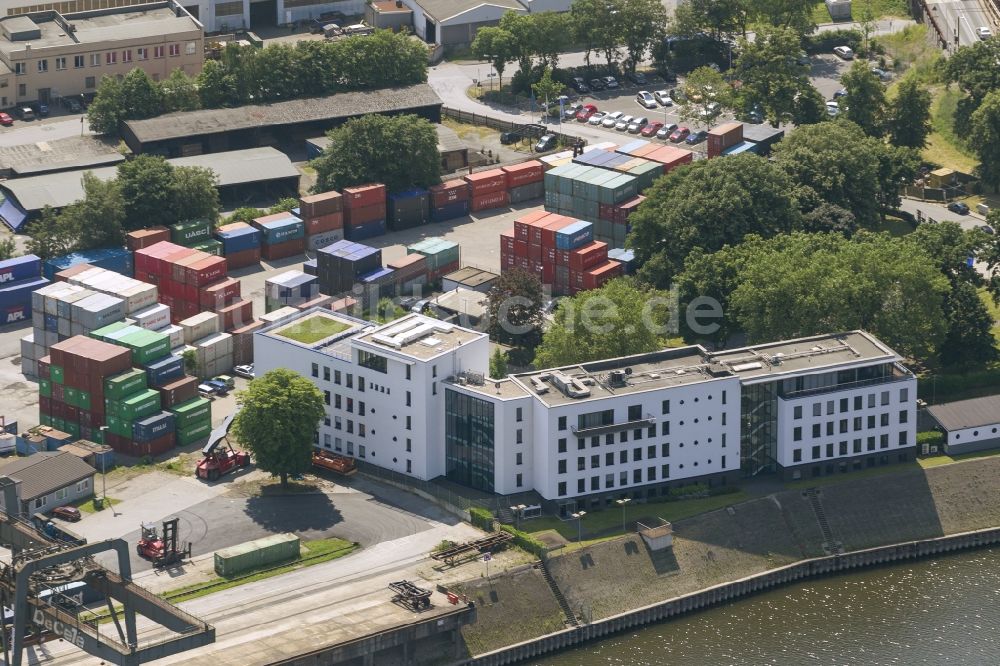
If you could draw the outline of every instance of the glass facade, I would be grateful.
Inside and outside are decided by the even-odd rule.
[[[741,467],[745,476],[753,476],[762,472],[773,472],[776,468],[775,463],[778,433],[777,420],[777,407],[778,387],[776,382],[742,386],[741,449],[740,447]]]
[[[494,404],[447,388],[445,397],[446,421],[445,427],[446,459],[446,475],[449,480],[477,489],[490,492],[494,492]]]

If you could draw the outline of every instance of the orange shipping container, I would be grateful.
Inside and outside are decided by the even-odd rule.
[[[543,179],[543,168],[541,162],[534,160],[515,165],[502,167],[507,176],[507,188],[509,189],[532,183],[537,182]]]
[[[165,227],[159,226],[140,230],[133,231],[128,233],[126,239],[127,248],[132,251],[143,249],[161,241],[170,241],[170,230]]]
[[[314,217],[309,217],[304,219],[307,235],[312,235],[342,229],[344,216],[343,212],[335,212],[330,214]]]
[[[471,191],[470,193],[473,199],[480,196],[491,193],[507,189],[507,177],[504,171],[500,169],[493,169],[467,175],[463,178],[469,184]]]

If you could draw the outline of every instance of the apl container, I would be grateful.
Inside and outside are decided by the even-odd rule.
[[[4,286],[17,281],[30,279],[39,277],[41,272],[41,260],[35,254],[31,254],[0,261],[0,287]]]

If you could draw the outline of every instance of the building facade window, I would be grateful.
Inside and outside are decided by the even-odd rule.
[[[74,68],[83,68],[85,65],[85,59],[83,55],[75,55],[74,58]]]
[[[131,63],[133,59],[133,55],[131,50],[122,50],[122,63]]]
[[[105,64],[110,65],[117,64],[118,59],[117,58],[117,52],[112,52],[105,53]]]
[[[164,56],[165,50],[163,46],[154,46],[154,58],[163,58]]]
[[[101,62],[100,53],[92,53],[90,59],[90,66],[95,67],[100,66]]]
[[[137,55],[137,60],[143,61],[148,59],[148,48],[144,47],[140,47],[136,49]]]
[[[359,351],[359,360],[358,362],[360,366],[379,372],[383,374],[387,374],[387,358],[380,355],[365,351]]]
[[[445,423],[446,475],[449,480],[492,493],[495,485],[494,477],[494,403],[448,389],[445,393]]]
[[[172,57],[176,57],[180,55],[180,44],[169,44],[169,55]]]
[[[15,65],[15,75],[22,75],[26,73],[26,63],[21,62],[17,62]]]

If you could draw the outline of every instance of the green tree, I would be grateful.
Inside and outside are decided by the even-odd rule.
[[[947,332],[944,340],[940,347],[940,361],[943,365],[965,369],[978,368],[993,362],[998,359],[997,342],[992,331],[994,320],[975,287],[967,281],[957,281],[952,283],[950,292],[945,300],[943,308],[947,324]]]
[[[782,123],[789,123],[795,118],[796,102],[797,97],[812,86],[807,77],[807,67],[799,65],[794,55],[800,47],[800,37],[792,28],[764,28],[758,31],[753,41],[741,40],[738,57],[735,64],[737,76],[742,83],[740,91],[746,107],[758,105],[762,108],[764,117],[775,127]]]
[[[496,379],[501,379],[506,377],[508,373],[508,362],[507,355],[501,347],[496,347],[490,358],[489,365],[489,377]]]
[[[289,475],[302,473],[310,469],[315,432],[324,415],[323,396],[314,384],[291,370],[280,368],[268,372],[250,383],[247,389],[237,394],[238,412],[232,426],[234,435],[251,453],[257,466],[266,472],[280,477],[282,486],[287,488]]]
[[[671,30],[672,34],[691,36],[705,33],[717,40],[725,38],[746,37],[747,29],[753,10],[750,0],[690,0],[676,5]]]
[[[701,122],[711,128],[716,120],[726,109],[734,106],[732,89],[721,74],[713,68],[707,67],[699,67],[690,73],[686,79],[683,87],[685,98],[679,108],[679,117],[684,120]]]
[[[572,30],[571,19],[568,14],[549,11],[543,11],[529,14],[534,23],[533,35],[534,39],[533,51],[538,58],[541,67],[555,69],[558,65],[559,57],[561,53],[567,50],[571,43]]]
[[[847,236],[853,235],[858,229],[856,218],[851,212],[837,205],[823,201],[816,207],[803,214],[803,230],[818,233],[838,233]]]
[[[605,0],[573,0],[570,11],[573,40],[583,46],[586,66],[591,67],[590,53],[606,53],[608,48],[615,50],[619,42],[618,35],[619,22],[615,13],[616,3]]]
[[[841,100],[841,115],[859,126],[870,136],[880,136],[882,132],[886,108],[885,91],[880,79],[872,72],[869,63],[864,60],[857,60],[843,76],[841,80],[847,94]]]
[[[160,84],[162,90],[163,108],[165,112],[180,111],[189,111],[199,109],[201,105],[197,80],[193,77],[188,76],[182,69],[178,68],[173,70],[168,78]]]
[[[920,154],[917,149],[886,144],[880,139],[870,138],[868,142],[871,152],[877,159],[877,189],[876,196],[879,206],[880,217],[884,221],[886,212],[899,207],[901,203],[901,188],[903,184],[910,182],[915,178],[922,161]]]
[[[951,279],[965,281],[975,286],[980,286],[984,283],[983,276],[973,267],[968,266],[967,258],[979,254],[989,242],[989,237],[980,230],[964,231],[959,223],[950,221],[920,224],[907,238],[923,250],[926,255],[936,260],[939,270]]]
[[[227,223],[238,222],[247,222],[247,223],[268,213],[255,207],[241,207],[234,210],[232,214],[226,220]]]
[[[612,280],[600,288],[581,292],[572,297],[561,300],[556,310],[553,323],[544,333],[535,356],[535,367],[552,367],[644,353],[661,349],[664,345],[670,322],[669,300],[666,294],[639,285],[634,279],[627,277]]]
[[[747,234],[771,235],[786,233],[798,227],[801,218],[793,194],[793,182],[783,171],[770,162],[755,155],[745,154],[720,159],[700,161],[674,170],[656,181],[646,194],[647,198],[631,217],[632,230],[627,239],[641,265],[640,278],[661,289],[668,288],[672,277],[682,269],[686,256],[696,247],[712,253],[726,245],[739,244]]]
[[[218,219],[221,206],[217,185],[218,181],[214,171],[203,167],[181,166],[172,168],[169,181],[172,213],[175,221],[186,220],[209,220],[214,224]]]
[[[793,123],[798,126],[818,123],[828,119],[825,100],[822,94],[811,84],[801,90],[795,99],[793,109]]]
[[[186,374],[193,376],[198,376],[198,367],[197,352],[193,349],[188,349],[183,352],[182,357]]]
[[[980,105],[971,115],[968,142],[975,152],[979,161],[978,173],[983,182],[994,188],[1000,186],[1000,89],[986,95]]]
[[[525,347],[533,347],[537,342],[543,319],[543,297],[541,281],[536,275],[520,269],[504,270],[495,286],[487,293],[488,332],[492,340],[515,344]]]
[[[404,315],[405,311],[389,298],[384,297],[379,299],[376,305],[375,312],[369,313],[371,317],[380,323],[387,323],[396,319]]]
[[[26,245],[27,252],[38,256],[43,260],[67,254],[75,247],[79,239],[79,228],[68,228],[66,224],[51,206],[45,206],[38,219],[32,222],[27,226],[26,231],[28,238]]]
[[[6,260],[14,257],[17,252],[16,243],[13,237],[5,237],[0,240],[0,260]]]
[[[59,215],[60,227],[77,230],[78,240],[75,244],[75,248],[80,250],[93,248],[120,247],[125,244],[125,234],[122,226],[125,218],[125,205],[118,183],[114,180],[103,181],[88,171],[83,174],[84,198],[63,209]]]
[[[679,308],[678,319],[681,334],[685,341],[692,344],[705,342],[716,347],[725,347],[732,338],[742,332],[742,328],[729,305],[730,296],[740,282],[742,270],[765,241],[758,235],[748,235],[741,243],[724,246],[716,252],[706,252],[698,247],[685,258],[683,271],[674,278]]]
[[[387,116],[372,114],[354,118],[327,133],[331,143],[321,156],[310,162],[317,172],[316,192],[339,190],[349,186],[373,182],[384,183],[390,192],[399,192],[416,186],[426,187],[440,182],[441,160],[434,126],[426,120],[415,115]],[[404,154],[407,159],[398,159]]]
[[[172,208],[175,198],[172,183],[173,166],[162,157],[147,155],[139,155],[120,164],[117,171],[119,184],[125,205],[126,215],[123,226],[128,231],[146,228],[152,226],[173,224],[180,219]]]
[[[151,118],[161,114],[165,109],[162,89],[143,69],[135,68],[126,74],[121,84],[121,95],[125,105],[122,116],[122,120]]]
[[[532,15],[513,12],[507,12],[502,15],[498,27],[512,36],[513,58],[518,64],[520,73],[526,75],[530,73],[537,46],[536,26]]]
[[[125,106],[122,89],[122,84],[115,77],[103,76],[100,81],[94,98],[87,109],[87,120],[90,128],[94,133],[116,135],[118,131],[119,122],[123,117]]]
[[[931,129],[930,112],[932,97],[929,91],[921,85],[915,76],[906,76],[896,87],[895,95],[888,102],[886,114],[886,129],[891,145],[923,149]]]
[[[564,90],[566,86],[552,78],[552,70],[546,67],[543,71],[541,79],[532,85],[533,90],[538,99],[544,101],[544,108],[548,109],[550,100],[555,100]]]
[[[810,33],[816,28],[812,17],[815,4],[809,0],[756,0],[752,3],[757,20],[769,23],[775,27],[791,29],[800,37]]]
[[[299,207],[300,203],[298,199],[293,197],[287,197],[281,199],[268,209],[268,214],[275,214],[285,212],[289,212],[298,207]]]
[[[972,108],[977,107],[988,94],[1000,88],[1000,67],[996,67],[1000,59],[1000,40],[996,39],[978,40],[972,45],[959,47],[943,64],[943,70],[947,80],[958,84],[960,88],[970,96]]]
[[[237,88],[234,74],[227,66],[216,60],[207,60],[197,78],[197,88],[201,106],[205,108],[216,108],[235,105],[243,101],[237,99]]]
[[[663,3],[659,0],[621,0],[619,13],[616,17],[620,26],[621,40],[625,47],[627,55],[624,64],[626,71],[635,71],[637,65],[646,59],[657,41],[662,39],[667,17]]]
[[[483,27],[477,31],[476,36],[471,45],[471,51],[477,58],[488,61],[497,72],[499,79],[498,89],[502,89],[502,78],[507,65],[515,61],[516,47],[514,36],[508,31],[499,27]]]

